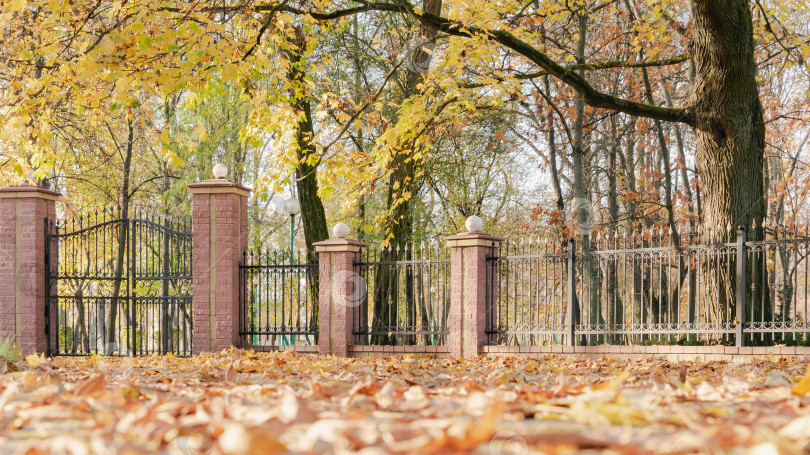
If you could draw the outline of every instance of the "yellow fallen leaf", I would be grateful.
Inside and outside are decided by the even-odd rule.
[[[25,357],[25,361],[32,367],[35,368],[46,361],[44,354],[39,354],[33,353],[35,354],[30,354],[29,356]]]
[[[810,364],[809,364],[805,375],[791,390],[792,393],[796,395],[804,395],[810,392]]]
[[[627,370],[623,370],[617,375],[613,378],[610,381],[598,384],[592,387],[593,390],[615,390],[631,377],[631,373]]]

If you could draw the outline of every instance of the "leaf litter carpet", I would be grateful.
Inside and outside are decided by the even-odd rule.
[[[293,353],[257,353],[235,349],[188,358],[170,356],[134,358],[83,357],[46,359],[35,355],[0,366],[0,454],[113,454],[164,453],[168,454],[391,453],[471,453],[503,455],[537,453],[699,453],[810,454],[810,371],[807,359],[764,358],[743,363],[711,362],[671,362],[654,357],[642,360],[501,357],[458,359],[430,356],[408,356],[344,359]]]

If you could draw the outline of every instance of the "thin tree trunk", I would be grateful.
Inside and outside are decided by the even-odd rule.
[[[105,351],[106,355],[112,355],[115,348],[116,324],[117,315],[119,306],[123,307],[120,301],[121,287],[127,288],[128,284],[123,282],[125,259],[127,255],[127,246],[129,235],[129,227],[130,181],[134,139],[134,129],[132,119],[127,119],[128,133],[125,155],[123,165],[123,181],[120,206],[120,220],[117,242],[117,257],[114,275],[113,291],[111,300],[112,304],[109,312],[106,330]],[[128,349],[135,349],[129,345]],[[135,320],[130,322],[135,325]]]
[[[288,54],[290,61],[289,78],[292,83],[289,100],[298,116],[296,139],[298,164],[295,170],[296,184],[301,210],[300,214],[303,226],[307,255],[307,263],[318,265],[318,256],[312,244],[329,238],[323,203],[318,192],[317,168],[318,158],[313,140],[314,136],[310,99],[305,88],[305,72],[301,56],[307,44],[300,27],[296,27],[296,40]],[[310,317],[309,328],[315,328],[318,320],[318,286],[316,272],[308,273],[308,294],[312,300],[313,310]]]
[[[565,220],[565,205],[560,182],[559,171],[557,165],[557,158],[556,143],[554,123],[554,114],[553,109],[549,106],[547,114],[548,135],[549,157],[550,166],[553,188],[555,192],[557,210],[559,210],[563,219],[563,223]],[[542,80],[545,93],[550,95],[550,86],[549,75],[544,75]],[[546,44],[545,25],[541,23],[541,41],[544,46]]]
[[[619,153],[619,141],[615,115],[610,117],[610,152],[608,158],[607,178],[608,182],[608,214],[610,218],[608,226],[608,244],[614,245],[617,238],[617,222],[619,214],[617,183],[618,162],[617,157]],[[617,260],[609,257],[607,265],[606,293],[605,297],[609,327],[620,327],[624,322],[624,309],[618,290]],[[612,336],[610,340],[611,344],[619,344],[621,336]]]
[[[384,227],[384,232],[389,243],[403,248],[413,241],[412,198],[415,194],[417,162],[404,150],[398,150],[391,162],[387,199],[387,207],[391,214]],[[375,305],[372,325],[380,332],[380,327],[389,324],[389,320],[397,318],[390,311],[399,311],[392,293],[397,291],[393,288],[397,286],[396,271],[381,267],[375,282]],[[415,70],[429,68],[432,54],[420,47],[414,50],[414,55],[405,57],[413,59],[414,65],[407,70],[403,100],[419,93],[419,86],[424,80],[424,73]],[[412,269],[406,269],[404,278],[405,306],[402,310],[405,324],[410,327],[416,326],[415,313],[414,278]],[[423,11],[439,15],[442,5],[442,0],[423,0]],[[430,41],[436,37],[436,30],[422,25],[420,29],[420,37]],[[383,335],[376,335],[374,342],[380,344],[389,344],[393,340]],[[412,248],[402,253],[406,260],[411,258]],[[416,339],[410,337],[403,341],[411,345]]]
[[[573,150],[575,206],[577,210],[576,217],[577,227],[581,235],[582,261],[583,278],[587,291],[588,319],[587,324],[592,325],[604,323],[600,308],[599,291],[598,268],[591,253],[590,232],[593,215],[588,192],[586,188],[585,163],[586,148],[584,144],[584,98],[579,94],[575,100],[576,118],[574,124],[574,139]],[[577,14],[579,25],[579,37],[576,52],[577,64],[585,64],[585,47],[587,36],[588,16],[584,11]],[[591,343],[598,343],[600,338],[594,337],[589,337]],[[585,77],[584,71],[579,71],[581,77]]]

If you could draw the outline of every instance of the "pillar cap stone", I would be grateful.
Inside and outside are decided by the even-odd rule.
[[[4,188],[0,188],[0,199],[36,198],[57,201],[57,202],[62,200],[62,194],[56,191],[53,191],[44,187],[24,183],[24,184],[17,186]]]
[[[355,240],[343,238],[335,238],[313,243],[316,252],[359,252],[369,245]]]
[[[252,189],[223,178],[219,179],[213,179],[205,180],[195,183],[189,184],[188,187],[191,194],[199,194],[234,193],[246,197],[248,196]]]
[[[494,243],[499,243],[504,240],[503,238],[480,232],[466,232],[443,238],[449,248],[459,247],[486,246],[493,246]]]

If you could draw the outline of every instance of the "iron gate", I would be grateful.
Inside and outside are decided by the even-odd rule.
[[[130,216],[104,211],[63,221],[46,220],[46,278],[47,309],[46,324],[49,335],[49,352],[54,355],[105,355],[132,356],[172,353],[179,356],[190,356],[192,332],[191,289],[191,240],[190,223],[160,216],[147,218],[139,214]]]

